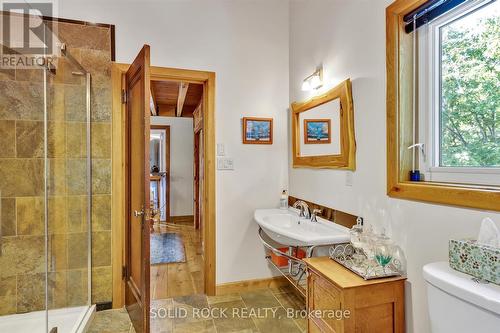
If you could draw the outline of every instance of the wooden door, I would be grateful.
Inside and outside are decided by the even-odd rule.
[[[193,193],[194,199],[193,197],[194,203],[194,225],[195,229],[199,229],[200,225],[200,198],[199,194],[200,176],[200,158],[199,160],[200,153],[199,140],[200,134],[199,136],[200,130],[194,134],[194,165],[193,169],[194,173]]]
[[[203,153],[204,149],[203,144],[203,129],[199,129],[194,135],[194,193],[194,223],[195,229],[202,231],[203,227],[203,183],[204,179],[203,172],[204,168]],[[202,233],[200,231],[200,236]]]
[[[170,147],[171,143],[170,134],[170,126],[165,126],[165,150],[166,154],[165,159],[165,173],[166,171],[165,180],[165,210],[166,222],[171,222],[170,215],[170,184],[171,180],[170,175],[171,173],[170,168],[171,152],[170,154],[171,149]]]
[[[200,235],[202,243],[202,249],[204,249],[204,213],[203,215],[204,209],[204,202],[203,198],[204,188],[204,148],[204,131],[202,128],[199,132],[199,170],[198,168],[199,174],[198,196],[199,202],[199,221],[198,219],[199,225]]]
[[[125,80],[126,122],[127,127],[126,140],[126,204],[125,267],[124,271],[125,287],[125,305],[137,333],[149,333],[150,281],[150,229],[151,221],[149,209],[150,205],[150,168],[149,163],[150,117],[149,103],[150,93],[150,48],[147,44],[142,49],[126,73]]]

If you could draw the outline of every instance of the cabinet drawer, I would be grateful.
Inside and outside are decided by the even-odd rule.
[[[315,310],[319,310],[323,311],[323,315],[319,318],[315,318],[316,322],[327,330],[323,329],[324,332],[330,332],[341,333],[342,323],[340,320],[328,315],[328,311],[340,310],[342,305],[341,300],[342,293],[330,282],[312,271],[310,271],[308,286],[308,308],[310,311]],[[313,320],[309,320],[310,323]]]

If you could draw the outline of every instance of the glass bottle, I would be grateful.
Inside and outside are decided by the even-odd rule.
[[[386,274],[386,266],[392,261],[394,256],[395,246],[394,242],[383,232],[377,239],[374,245],[374,252],[375,258],[377,262],[383,269]]]

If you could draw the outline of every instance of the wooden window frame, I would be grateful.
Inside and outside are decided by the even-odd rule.
[[[486,210],[500,211],[500,190],[494,187],[434,182],[412,182],[408,180],[402,180],[401,174],[408,175],[411,168],[411,159],[400,159],[400,153],[410,145],[399,144],[403,142],[412,142],[412,98],[413,84],[412,75],[413,51],[412,36],[404,31],[403,16],[426,2],[428,0],[395,0],[386,10],[386,59],[387,83],[387,193],[390,197]]]

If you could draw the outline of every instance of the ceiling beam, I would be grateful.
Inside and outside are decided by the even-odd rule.
[[[181,117],[187,93],[188,87],[189,87],[189,83],[181,82],[179,85],[179,92],[177,102],[176,116],[179,117]]]

